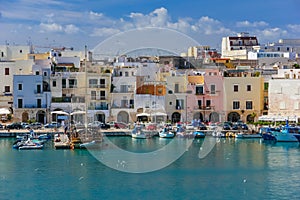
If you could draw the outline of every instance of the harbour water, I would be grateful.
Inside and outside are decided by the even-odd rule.
[[[266,144],[260,139],[221,139],[207,155],[200,159],[198,153],[205,140],[211,140],[210,136],[203,139],[194,139],[189,147],[179,159],[162,169],[147,173],[127,173],[110,168],[103,164],[87,150],[78,149],[72,150],[54,150],[52,142],[48,142],[43,150],[29,150],[23,151],[12,149],[13,138],[0,138],[0,199],[113,199],[228,199],[232,200],[239,199],[300,199],[300,194],[298,190],[300,186],[300,148],[298,143],[288,143]],[[134,140],[129,137],[111,137],[110,140],[120,148],[135,152],[152,151],[166,144],[171,140],[163,141],[157,137],[144,140]],[[104,149],[100,150],[104,153],[110,149]]]

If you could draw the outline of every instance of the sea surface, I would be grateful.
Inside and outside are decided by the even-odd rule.
[[[228,199],[232,200],[239,199],[300,199],[300,148],[298,143],[279,143],[275,144],[265,143],[260,139],[220,139],[206,155],[199,158],[199,152],[205,140],[210,141],[215,139],[207,137],[203,139],[194,139],[179,158],[164,168],[142,173],[130,173],[117,169],[126,168],[126,162],[115,161],[121,166],[110,167],[102,163],[100,158],[93,151],[80,149],[70,150],[54,150],[52,141],[48,141],[43,150],[16,150],[11,147],[15,139],[9,138],[0,138],[0,200],[23,199],[142,199],[210,199]],[[110,137],[110,141],[120,148],[133,153],[139,153],[152,152],[169,144],[171,140],[163,140],[157,137],[144,140],[139,140],[128,137]],[[107,148],[100,149],[100,155],[112,155],[108,144]],[[163,163],[165,158],[158,155],[150,162]]]

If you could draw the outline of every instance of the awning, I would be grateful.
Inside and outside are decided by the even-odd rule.
[[[0,115],[9,114],[11,113],[9,109],[7,108],[0,108]]]
[[[284,121],[288,120],[289,121],[293,121],[297,122],[298,121],[298,117],[296,116],[278,116],[268,115],[265,115],[261,116],[257,119],[260,121]]]
[[[75,111],[73,112],[69,115],[81,114],[85,114],[87,112],[83,111]]]
[[[65,115],[69,115],[69,113],[62,111],[52,111],[51,114],[58,114]]]
[[[150,114],[148,113],[140,113],[136,115],[137,117],[146,116],[150,116]]]
[[[151,113],[151,116],[167,116],[167,114],[162,112],[154,112],[156,113]]]

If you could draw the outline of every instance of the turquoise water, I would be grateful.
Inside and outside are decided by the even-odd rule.
[[[1,138],[0,143],[0,199],[232,199],[300,199],[300,195],[298,191],[300,187],[300,149],[298,144],[265,144],[259,139],[246,139],[242,140],[228,139],[222,139],[205,158],[199,160],[198,153],[203,143],[203,139],[193,141],[191,145],[180,158],[168,166],[160,170],[147,173],[136,174],[123,172],[107,167],[92,156],[88,150],[55,150],[51,142],[47,143],[44,150],[35,150],[19,151],[12,148],[13,139]],[[111,141],[120,147],[134,152],[145,151],[152,151],[163,146],[170,141],[163,141],[158,138],[153,138],[149,140],[134,140],[129,137],[111,137]],[[110,149],[102,149],[104,153]],[[209,136],[205,140],[210,140]]]

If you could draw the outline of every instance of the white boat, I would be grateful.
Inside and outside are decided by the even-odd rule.
[[[85,142],[79,145],[81,149],[82,148],[91,149],[99,148],[102,141],[97,140],[93,140],[89,142]]]
[[[241,133],[236,133],[235,136],[237,138],[243,139],[250,138],[261,138],[263,137],[259,134],[251,134],[245,133],[239,132]]]
[[[21,150],[39,149],[42,149],[43,147],[43,145],[32,141],[31,140],[29,137],[27,140],[24,140],[20,141],[13,145],[13,148]]]
[[[65,134],[55,134],[54,137],[54,147],[57,149],[72,149],[73,147],[73,146],[70,141],[67,135]]]
[[[144,139],[151,138],[152,136],[151,131],[146,131],[142,125],[136,125],[132,131],[131,133],[131,137],[133,138],[140,139]]]
[[[159,132],[159,137],[162,138],[173,138],[175,136],[174,132],[173,132],[168,128],[164,127],[166,128],[164,128],[160,131]]]

